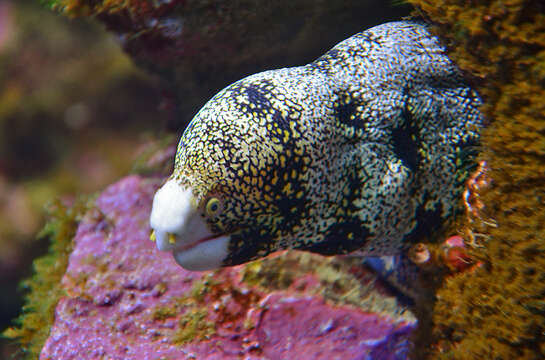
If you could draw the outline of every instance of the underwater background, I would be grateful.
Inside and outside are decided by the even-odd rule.
[[[85,20],[72,21],[55,13],[40,1],[17,0],[0,2],[0,287],[0,327],[6,328],[21,308],[24,286],[19,286],[20,281],[32,273],[32,260],[47,251],[49,239],[37,235],[45,224],[47,209],[58,199],[64,203],[70,203],[81,194],[94,192],[110,183],[133,168],[135,158],[164,126],[166,116],[158,108],[161,96],[150,77],[136,68],[111,37],[98,25]],[[9,354],[17,347],[1,339],[0,359],[10,359]]]
[[[140,269],[141,280],[121,278],[108,257],[79,258],[80,268],[66,269],[77,226],[80,241],[100,227],[117,234],[116,222],[145,221],[138,204],[147,201],[162,178],[171,172],[174,147],[183,128],[200,107],[221,88],[247,75],[263,70],[308,63],[346,37],[372,26],[413,14],[434,24],[433,30],[444,42],[451,56],[485,100],[483,111],[491,123],[485,131],[480,159],[487,162],[487,170],[475,175],[473,199],[483,209],[455,223],[470,249],[471,258],[480,266],[447,277],[436,291],[436,300],[420,304],[415,311],[421,326],[414,336],[415,354],[432,358],[520,358],[537,359],[545,357],[545,277],[544,273],[545,173],[545,6],[541,1],[409,1],[411,5],[378,1],[279,1],[272,4],[254,1],[109,0],[21,0],[0,2],[0,287],[1,329],[8,328],[0,346],[0,358],[36,358],[49,333],[57,300],[63,298],[66,314],[74,311],[70,301],[88,297],[105,307],[121,298],[111,283],[123,283],[128,295],[148,290],[157,297],[163,295],[172,284],[152,278],[154,269]],[[288,253],[269,260],[256,262],[232,272],[220,272],[200,278],[188,275],[184,287],[168,294],[172,302],[148,307],[134,302],[120,303],[126,317],[148,312],[148,317],[138,320],[142,328],[149,330],[147,320],[178,328],[167,335],[174,344],[183,345],[218,334],[226,337],[234,326],[249,332],[242,345],[247,356],[281,358],[285,353],[259,348],[260,332],[253,333],[262,301],[278,311],[278,318],[305,309],[318,309],[308,315],[315,318],[328,311],[320,301],[342,307],[347,313],[359,307],[390,315],[395,320],[385,325],[382,336],[404,340],[417,324],[415,318],[401,313],[399,306],[386,289],[370,287],[370,274],[360,272],[350,261],[325,260],[313,255]],[[333,333],[344,317],[342,313],[333,327],[325,318],[313,336]],[[311,298],[286,309],[283,301],[296,292]],[[137,331],[118,320],[115,331],[139,338]],[[159,260],[146,248],[132,250],[149,258],[150,266]],[[397,350],[376,347],[375,358],[385,358]],[[211,319],[206,314],[221,299],[226,305]],[[389,341],[400,347],[396,358],[408,357],[404,341]],[[283,329],[281,323],[268,325],[305,337],[304,329]],[[35,279],[18,284],[33,274],[32,260],[49,252],[48,256],[34,262]],[[64,291],[57,286],[65,272],[77,274],[63,282]],[[166,266],[164,275],[178,276],[180,270]],[[362,324],[378,319],[359,318],[358,312],[349,314]],[[30,292],[23,312],[22,294]],[[252,317],[239,309],[255,308]],[[78,304],[82,314],[89,310]],[[369,335],[358,329],[362,339]],[[199,347],[189,349],[198,355]],[[12,320],[20,315],[16,327]]]

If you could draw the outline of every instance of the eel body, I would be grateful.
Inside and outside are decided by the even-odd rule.
[[[481,100],[446,54],[439,42],[422,23],[402,21],[380,25],[346,39],[313,62],[303,66],[267,71],[247,77],[221,90],[198,112],[183,133],[178,147],[173,174],[155,196],[150,221],[159,249],[172,251],[177,262],[189,270],[200,270],[240,264],[286,248],[302,249],[328,255],[356,252],[370,256],[395,255],[412,242],[430,234],[458,209],[465,180],[472,162],[484,119],[479,110]]]

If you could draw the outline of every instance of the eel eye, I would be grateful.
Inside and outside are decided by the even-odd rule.
[[[213,197],[208,200],[208,201],[206,205],[206,211],[207,215],[212,217],[218,215],[221,209],[220,199]]]

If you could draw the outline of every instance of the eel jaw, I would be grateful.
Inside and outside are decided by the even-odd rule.
[[[150,219],[150,225],[152,229],[151,240],[155,239],[158,249],[162,251],[171,251],[177,263],[187,270],[198,271],[214,269],[222,266],[224,260],[228,255],[228,247],[230,240],[230,235],[222,234],[215,234],[211,232],[198,210],[191,189],[186,189],[179,185],[175,180],[171,179],[164,184],[157,192],[154,197]]]

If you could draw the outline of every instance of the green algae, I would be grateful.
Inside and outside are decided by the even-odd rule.
[[[210,294],[213,288],[222,285],[209,275],[194,282],[191,288],[185,296],[174,298],[170,304],[158,306],[151,309],[151,319],[155,321],[162,321],[178,317],[177,326],[173,331],[169,331],[166,335],[174,345],[183,345],[193,341],[206,339],[216,333],[216,323],[209,320],[207,315],[209,311],[206,299],[207,294]]]
[[[294,251],[288,251],[278,256],[255,261],[245,266],[242,273],[243,282],[251,286],[256,286],[266,292],[277,290],[306,291],[321,296],[327,301],[335,305],[351,305],[370,312],[380,313],[396,318],[404,318],[409,321],[414,321],[414,316],[403,307],[398,304],[396,298],[379,294],[373,284],[375,275],[367,273],[357,274],[362,270],[360,257],[333,257],[325,258],[319,255],[306,252]],[[312,285],[308,288],[304,281],[297,283],[295,279],[300,279],[307,275],[312,275],[318,280],[317,284]]]
[[[3,336],[17,341],[21,345],[20,355],[27,359],[37,359],[44,344],[49,334],[50,328],[54,320],[55,307],[60,297],[64,295],[64,291],[59,285],[68,264],[68,259],[72,249],[72,241],[81,217],[89,209],[89,200],[79,199],[70,207],[66,207],[58,201],[49,208],[51,219],[40,233],[38,237],[46,237],[50,239],[50,245],[48,254],[34,261],[34,274],[31,278],[24,281],[22,285],[28,292],[25,299],[25,304],[22,309],[22,313],[16,321],[16,325],[4,331]]]
[[[487,162],[492,183],[488,189],[481,191],[479,195],[486,208],[481,216],[472,223],[465,224],[467,232],[478,240],[472,250],[473,256],[481,261],[482,265],[474,270],[451,277],[438,292],[433,318],[432,345],[427,353],[430,358],[451,359],[536,359],[545,357],[545,278],[541,270],[545,267],[545,144],[545,84],[545,4],[541,1],[524,0],[467,2],[452,0],[439,3],[423,0],[410,1],[420,8],[423,15],[436,24],[433,29],[445,42],[449,50],[449,55],[471,78],[485,102],[482,110],[492,122],[482,136],[483,150],[479,159]]]
[[[160,306],[162,307],[155,308],[152,313],[152,316],[153,320],[160,321],[170,318],[176,317],[178,315],[178,311],[175,309],[171,307],[165,306]]]
[[[179,329],[174,334],[172,338],[172,342],[177,345],[182,345],[193,341],[197,339],[206,339],[215,334],[216,330],[215,325],[216,324],[206,319],[208,311],[205,307],[204,309],[195,308],[186,312],[179,321]]]

